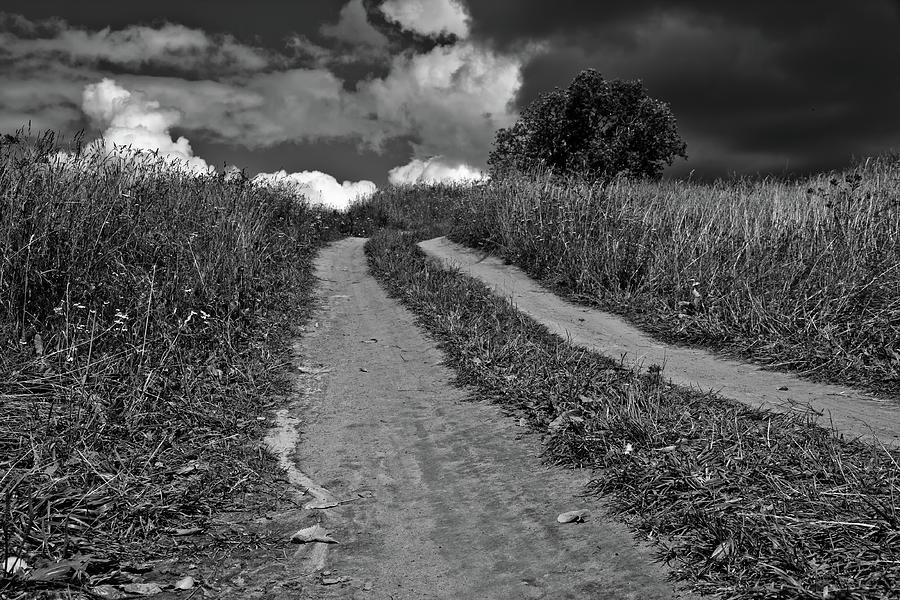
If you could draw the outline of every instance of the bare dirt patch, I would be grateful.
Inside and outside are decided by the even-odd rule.
[[[412,315],[388,298],[367,271],[362,238],[349,238],[323,250],[318,260],[322,305],[300,343],[301,373],[317,379],[290,410],[301,423],[295,467],[337,502],[327,509],[298,509],[292,526],[304,527],[318,524],[339,543],[300,548],[280,573],[265,570],[242,576],[243,588],[272,597],[289,594],[306,598],[671,598],[680,596],[647,545],[636,545],[627,527],[604,516],[606,507],[599,499],[580,497],[590,472],[543,466],[539,456],[539,440],[491,404],[467,401],[465,392],[451,386],[452,373],[442,365],[443,356],[417,328]],[[588,515],[582,523],[559,523],[556,516],[569,510],[586,510]],[[290,590],[278,581],[292,579]],[[299,546],[287,546],[284,553],[294,552]]]

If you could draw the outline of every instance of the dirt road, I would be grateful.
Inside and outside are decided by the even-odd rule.
[[[567,302],[530,279],[522,270],[499,259],[454,243],[442,237],[418,244],[426,253],[483,281],[498,293],[511,299],[518,309],[545,325],[553,332],[578,344],[618,359],[624,355],[626,363],[648,366],[654,364],[664,365],[663,375],[681,385],[720,392],[724,396],[753,406],[785,410],[802,410],[807,406],[811,407],[820,423],[827,426],[830,420],[836,429],[850,436],[900,446],[900,402],[876,399],[852,388],[814,383],[789,374],[764,370],[758,366],[715,356],[702,350],[669,345],[656,341],[617,316]]]
[[[303,499],[337,507],[305,510],[302,521],[310,526],[318,522],[340,543],[300,545],[293,566],[297,578],[303,578],[301,598],[446,599],[579,598],[683,598],[666,579],[664,567],[652,561],[652,550],[645,545],[636,546],[626,527],[603,517],[603,506],[596,500],[577,497],[590,473],[543,466],[538,456],[540,444],[535,434],[527,434],[496,406],[465,400],[466,392],[450,387],[451,372],[441,365],[442,353],[416,328],[412,315],[388,298],[367,271],[362,239],[351,237],[323,250],[317,262],[323,306],[315,315],[299,346],[301,382],[307,391],[290,410],[282,413],[281,446],[292,443],[293,419],[299,419],[299,443],[291,458],[291,479],[312,491]],[[584,508],[591,512],[586,523],[561,525],[555,521],[559,512]]]

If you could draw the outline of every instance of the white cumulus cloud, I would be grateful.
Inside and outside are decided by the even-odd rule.
[[[209,166],[203,159],[195,157],[189,141],[183,136],[174,141],[169,130],[179,122],[181,116],[177,111],[162,109],[157,101],[147,99],[120,86],[113,79],[104,79],[98,83],[88,85],[84,90],[82,106],[84,112],[98,128],[103,129],[103,140],[109,149],[119,146],[125,146],[133,149],[157,152],[166,159],[180,162],[192,169],[201,172],[207,171]]]
[[[289,174],[284,170],[273,173],[260,173],[253,178],[254,183],[282,189],[302,197],[312,204],[322,205],[332,209],[345,210],[356,201],[365,199],[374,194],[377,188],[373,182],[364,180],[355,182],[345,181],[341,184],[331,175],[317,171],[306,171]]]
[[[394,59],[390,72],[386,77],[369,81],[362,85],[355,101],[364,106],[370,106],[380,123],[392,125],[395,130],[415,134],[414,149],[417,157],[444,156],[449,159],[481,164],[485,163],[496,129],[511,125],[515,120],[514,100],[521,85],[522,59],[516,56],[507,56],[469,42],[463,42],[448,46],[439,46],[427,53],[399,56]]]
[[[406,30],[429,36],[444,34],[453,34],[461,38],[467,37],[469,33],[470,17],[464,5],[457,0],[387,0],[381,5],[380,9],[389,20],[397,23]]]
[[[402,162],[415,158],[424,163],[439,155],[447,164],[484,166],[497,128],[510,126],[516,119],[515,102],[530,49],[502,52],[467,37],[469,18],[465,6],[457,0],[388,0],[377,7],[366,0],[346,0],[338,21],[321,29],[330,48],[296,37],[293,42],[294,57],[257,49],[230,38],[175,25],[88,31],[58,20],[49,24],[19,23],[0,27],[0,48],[12,59],[0,64],[0,95],[0,130],[12,130],[30,120],[43,129],[72,130],[83,126],[80,103],[93,125],[111,141],[197,160],[187,139],[170,134],[175,127],[190,137],[203,136],[204,141],[255,149],[284,144],[337,140],[375,151],[393,147],[388,142],[410,143],[411,152]],[[461,39],[422,50],[419,44],[400,50],[397,39],[387,40],[369,18],[378,10],[407,29],[423,34],[454,33]],[[342,68],[370,65],[377,54],[378,68],[349,85]],[[179,76],[185,69],[196,69],[203,77]],[[142,71],[148,64],[161,69],[151,76]],[[94,83],[111,77],[116,83]],[[83,100],[85,85],[93,86]]]
[[[394,185],[438,184],[443,183],[474,183],[486,180],[486,174],[479,169],[463,163],[447,161],[444,157],[436,156],[426,160],[414,159],[408,164],[391,169],[389,173],[389,182]]]

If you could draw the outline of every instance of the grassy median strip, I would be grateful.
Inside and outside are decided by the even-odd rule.
[[[797,181],[742,180],[707,183],[684,181],[643,182],[620,179],[603,185],[539,176],[516,176],[476,186],[385,189],[369,201],[369,207],[403,229],[423,229],[499,255],[562,295],[623,315],[663,339],[706,346],[823,381],[862,386],[890,395],[900,394],[900,204],[900,158],[884,155],[842,173],[824,174]]]
[[[547,456],[556,462],[594,467],[597,472],[587,491],[602,495],[646,535],[659,543],[659,555],[673,567],[675,574],[703,592],[718,593],[725,598],[890,598],[900,590],[900,515],[895,507],[900,496],[900,452],[840,439],[831,432],[809,424],[803,416],[760,412],[723,399],[671,386],[657,367],[640,374],[622,368],[613,360],[569,345],[514,309],[506,300],[493,296],[484,285],[453,270],[445,270],[417,250],[415,234],[384,231],[366,245],[371,269],[387,290],[415,313],[421,325],[437,339],[460,383],[474,387],[477,395],[518,411],[537,429],[546,433]]]
[[[0,597],[29,597],[42,588],[73,588],[88,592],[98,585],[131,583],[128,569],[154,557],[171,555],[182,539],[203,531],[214,512],[230,507],[243,509],[250,492],[272,481],[278,465],[258,445],[268,425],[266,414],[286,386],[284,376],[292,328],[311,310],[312,260],[321,241],[331,233],[330,214],[313,210],[289,196],[261,189],[240,178],[192,175],[145,154],[122,159],[101,156],[64,154],[51,135],[0,146],[0,558]]]

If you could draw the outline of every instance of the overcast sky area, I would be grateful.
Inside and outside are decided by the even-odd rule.
[[[633,0],[584,2],[569,0],[274,0],[163,0],[135,3],[118,0],[2,0],[0,22],[0,132],[10,132],[27,123],[69,135],[84,128],[88,136],[159,149],[202,166],[238,165],[251,173],[276,173],[352,190],[388,183],[471,177],[483,169],[496,130],[514,123],[518,110],[542,92],[567,85],[582,69],[595,68],[607,78],[641,79],[650,94],[671,104],[690,157],[667,170],[667,176],[721,177],[736,174],[796,174],[844,167],[854,159],[900,147],[900,0],[751,2]]]

